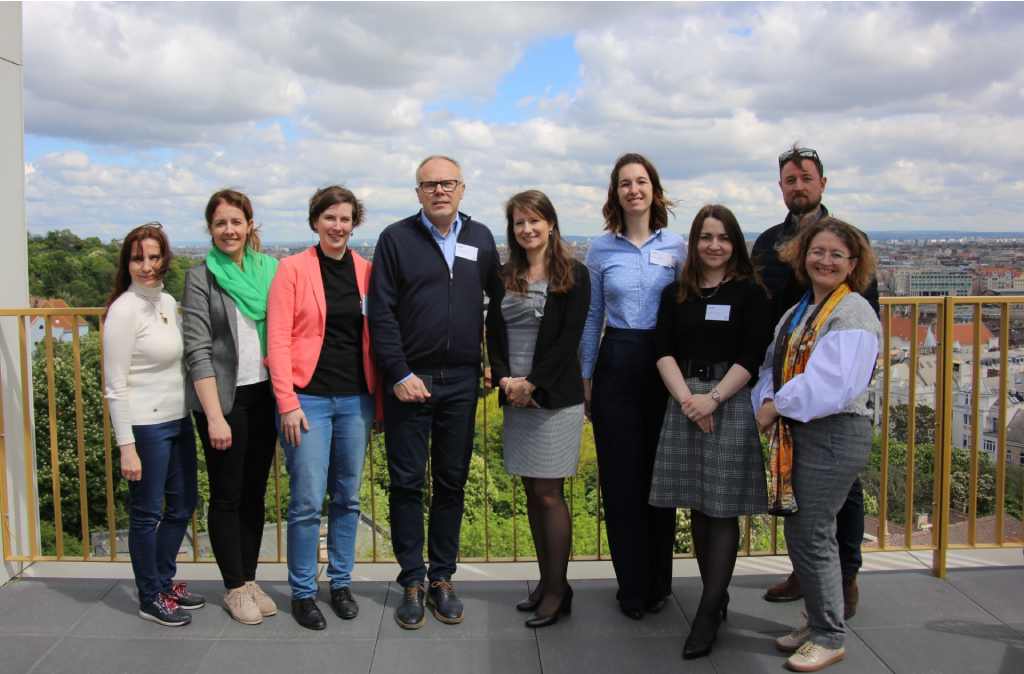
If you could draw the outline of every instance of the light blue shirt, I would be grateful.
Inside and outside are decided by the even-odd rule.
[[[639,247],[620,234],[608,233],[592,241],[586,261],[591,281],[591,300],[581,342],[581,366],[583,379],[591,379],[597,358],[598,347],[607,316],[607,326],[630,329],[655,329],[661,291],[675,279],[686,255],[686,243],[682,237],[663,228],[656,231]]]
[[[461,226],[461,219],[459,214],[457,213],[447,235],[442,235],[438,229],[429,220],[421,208],[420,215],[420,221],[430,234],[439,247],[449,268],[450,275],[453,274],[453,269],[456,251],[457,239]]]

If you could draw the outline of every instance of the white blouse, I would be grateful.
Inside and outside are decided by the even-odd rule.
[[[182,360],[183,346],[178,317],[176,300],[160,288],[146,288],[133,283],[109,308],[104,324],[103,338],[105,390],[117,444],[123,445],[135,442],[131,426],[156,424],[181,419],[186,416]]]
[[[236,306],[236,315],[237,337],[236,351],[238,355],[238,365],[236,381],[236,386],[243,386],[266,381],[268,377],[267,369],[264,364],[259,337],[255,321],[242,313]]]

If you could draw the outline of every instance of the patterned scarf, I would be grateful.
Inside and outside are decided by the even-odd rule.
[[[809,307],[812,295],[810,290],[806,292],[794,311],[786,328],[777,341],[773,361],[773,378],[774,390],[778,391],[783,385],[797,375],[803,373],[822,326],[842,299],[851,292],[850,287],[844,283],[839,286],[818,306],[807,320],[798,335],[796,331]],[[792,483],[793,455],[793,444],[789,419],[780,416],[770,431],[769,488],[769,513],[775,515],[790,515],[798,511]]]

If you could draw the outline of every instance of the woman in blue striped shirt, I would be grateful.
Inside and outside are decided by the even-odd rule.
[[[587,407],[593,423],[609,543],[619,587],[618,598],[623,614],[638,620],[647,612],[659,612],[670,592],[675,515],[669,510],[649,506],[648,501],[654,457],[668,395],[657,372],[654,334],[661,290],[673,281],[685,255],[684,238],[667,230],[670,200],[666,198],[657,171],[645,157],[632,153],[621,156],[613,167],[603,212],[607,232],[593,241],[586,260],[591,280],[591,301],[581,347],[581,361]]]

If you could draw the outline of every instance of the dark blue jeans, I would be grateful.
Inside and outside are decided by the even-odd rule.
[[[433,377],[431,398],[425,403],[402,403],[390,391],[385,394],[384,404],[386,443],[390,481],[390,510],[393,549],[401,568],[397,581],[402,587],[423,581],[425,576],[431,580],[448,579],[455,573],[464,505],[464,489],[469,472],[479,383],[477,368],[470,367],[452,371],[425,372]],[[428,530],[429,574],[423,560],[424,527],[423,520],[423,492],[428,453],[430,457],[432,485]]]
[[[191,419],[186,417],[179,420],[149,425],[133,425],[136,449],[142,465],[142,480],[129,482],[130,513],[129,550],[141,604],[155,600],[158,593],[170,591],[176,568],[176,558],[187,527],[197,502],[197,465],[195,441]]]

